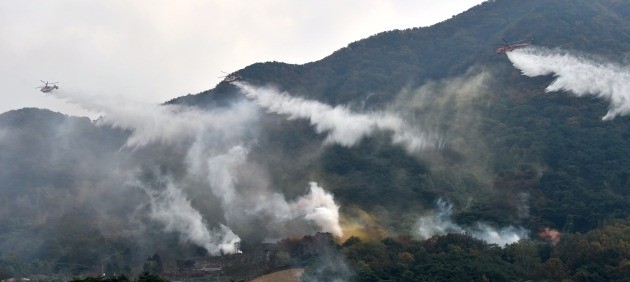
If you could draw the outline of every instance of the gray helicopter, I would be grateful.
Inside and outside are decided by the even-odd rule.
[[[40,80],[45,85],[41,86],[35,88],[39,88],[41,92],[46,93],[50,93],[52,90],[60,88],[55,84],[59,83],[60,82],[56,82],[50,83],[46,81]]]

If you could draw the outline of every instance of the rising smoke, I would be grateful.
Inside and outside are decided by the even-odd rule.
[[[363,114],[353,112],[342,106],[333,107],[316,101],[293,97],[286,93],[279,93],[276,89],[255,87],[243,82],[236,82],[246,96],[255,100],[257,104],[271,112],[286,116],[289,119],[308,119],[318,133],[327,133],[325,143],[334,143],[346,146],[354,146],[364,138],[379,130],[392,132],[392,143],[401,145],[411,153],[427,148],[433,148],[441,146],[434,134],[428,134],[409,126],[407,122],[398,116],[382,112]],[[471,69],[466,75],[448,80],[429,83],[414,91],[403,92],[395,103],[389,107],[391,112],[420,112],[422,117],[433,120],[438,127],[440,122],[447,124],[446,130],[453,138],[450,145],[454,148],[463,151],[470,147],[481,148],[470,144],[474,140],[482,140],[474,134],[478,118],[475,104],[479,97],[487,92],[487,85],[491,75],[487,70]],[[456,233],[465,233],[494,244],[505,245],[528,237],[525,228],[510,226],[498,229],[484,223],[478,223],[471,227],[462,227],[451,221],[452,205],[440,199],[437,212],[433,215],[419,218],[416,229],[420,238],[428,238],[436,234]],[[474,155],[471,151],[466,154]]]
[[[242,99],[224,108],[205,110],[177,105],[149,105],[129,102],[121,99],[103,99],[70,92],[58,91],[56,95],[89,110],[104,114],[95,124],[121,129],[129,133],[126,145],[131,151],[122,148],[119,154],[130,154],[130,170],[140,171],[150,169],[154,175],[149,179],[130,172],[128,182],[144,191],[147,197],[148,217],[161,224],[166,232],[176,232],[183,239],[205,248],[210,254],[231,253],[237,252],[240,239],[237,233],[260,233],[264,236],[283,237],[321,231],[330,232],[339,237],[343,235],[339,222],[338,206],[332,196],[315,183],[309,183],[309,193],[292,201],[272,188],[264,167],[248,160],[249,147],[255,143],[258,130],[259,110],[255,103],[246,99]],[[212,196],[206,200],[196,195]],[[151,157],[143,156],[143,149],[148,153]],[[217,200],[221,207],[212,206]]]
[[[199,246],[203,247],[212,255],[219,255],[223,253],[234,253],[238,252],[238,243],[242,240],[228,228],[221,223],[217,229],[212,231],[208,229],[205,221],[199,211],[192,207],[191,203],[186,197],[181,189],[176,188],[172,182],[167,181],[163,190],[150,189],[139,184],[145,191],[149,197],[150,201],[150,211],[149,216],[153,219],[163,224],[165,231],[170,232],[174,231],[179,233],[183,238]]]
[[[524,75],[531,77],[545,75],[554,75],[557,79],[546,88],[547,91],[558,91],[563,90],[568,91],[579,97],[590,95],[606,100],[610,102],[609,110],[602,120],[611,120],[620,115],[626,115],[630,113],[630,68],[625,66],[572,54],[570,52],[557,49],[548,49],[540,47],[529,47],[506,53],[508,57],[516,68],[520,69]]]
[[[131,173],[128,181],[143,189],[147,197],[148,217],[161,224],[166,232],[178,232],[181,238],[204,247],[209,253],[236,252],[240,237],[259,232],[266,238],[278,238],[320,231],[329,232],[340,238],[344,234],[339,222],[339,205],[335,203],[333,196],[313,181],[309,183],[305,194],[294,198],[288,198],[274,185],[267,168],[250,157],[250,150],[255,147],[259,133],[260,108],[290,119],[307,119],[314,127],[316,132],[326,134],[325,143],[353,146],[379,131],[391,133],[391,142],[404,148],[410,153],[442,146],[442,140],[436,136],[409,124],[409,116],[401,119],[395,106],[383,112],[356,113],[343,106],[331,106],[316,101],[293,97],[270,88],[257,88],[243,82],[236,82],[248,99],[240,99],[227,107],[206,110],[178,105],[149,105],[129,102],[122,99],[111,100],[58,90],[56,95],[90,110],[104,114],[96,121],[98,125],[122,129],[130,134],[123,152],[139,157],[144,149],[161,148],[162,158],[138,158],[133,160],[140,167],[152,169],[159,185],[153,185],[156,180],[140,181]],[[408,96],[413,101],[414,108],[405,110],[419,111],[438,108],[448,108],[454,103],[460,114],[443,114],[440,119],[457,117],[456,124],[472,120],[474,110],[466,111],[479,93],[484,93],[488,72],[468,73],[464,78],[426,86]],[[421,217],[418,222],[418,235],[424,238],[437,234],[466,232],[495,243],[501,244],[525,237],[523,230],[516,228],[495,229],[483,224],[470,228],[461,227],[450,220],[451,205],[443,201],[435,216]],[[429,95],[439,90],[449,95],[434,95],[429,105],[415,98],[418,93]],[[472,131],[471,126],[461,126]],[[460,127],[450,131],[461,131]]]
[[[451,221],[452,210],[453,206],[448,202],[442,199],[438,199],[435,213],[431,215],[422,216],[418,219],[416,233],[423,239],[427,239],[435,235],[441,235],[451,233],[462,233],[465,231],[459,226]]]
[[[435,235],[442,235],[450,233],[454,233],[461,234],[465,233],[470,235],[475,238],[483,240],[491,244],[496,244],[502,246],[517,242],[522,239],[528,239],[528,231],[522,227],[518,227],[510,226],[498,229],[484,223],[480,222],[470,227],[463,227],[453,222],[451,218],[453,208],[452,204],[442,199],[438,199],[436,205],[436,209],[432,214],[421,216],[418,220],[416,226],[416,234],[422,239],[427,239]]]
[[[286,223],[297,220],[305,220],[313,223],[319,227],[318,231],[329,232],[338,237],[343,235],[339,222],[339,207],[334,201],[332,194],[326,192],[314,182],[309,183],[309,194],[300,197],[294,201],[289,201],[281,194],[270,190],[268,182],[264,177],[252,171],[252,163],[247,161],[248,150],[242,146],[236,146],[229,149],[227,153],[210,157],[207,161],[208,171],[207,175],[210,186],[215,196],[219,197],[225,211],[226,220],[237,224],[247,223],[251,220],[260,217],[264,217],[271,228],[270,232],[281,228]],[[239,186],[239,181],[248,183],[246,190]]]

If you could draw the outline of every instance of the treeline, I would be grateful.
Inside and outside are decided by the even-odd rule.
[[[610,222],[600,228],[584,233],[562,233],[559,241],[543,241],[525,240],[502,247],[488,244],[465,234],[451,234],[436,236],[424,241],[413,240],[407,237],[387,238],[380,240],[363,240],[352,236],[341,245],[335,245],[336,251],[343,256],[343,260],[352,271],[350,280],[358,281],[549,281],[571,280],[576,281],[626,281],[630,275],[630,220]],[[316,259],[307,267],[303,278],[308,281],[330,281],[335,277],[346,275],[343,264],[322,266]]]

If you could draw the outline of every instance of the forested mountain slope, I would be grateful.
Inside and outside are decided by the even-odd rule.
[[[491,185],[495,190],[514,189],[514,183],[528,183],[531,193],[543,207],[532,207],[558,228],[578,220],[578,230],[587,230],[608,216],[623,217],[627,215],[628,168],[626,144],[627,140],[625,116],[607,124],[599,120],[606,107],[606,102],[574,97],[565,93],[545,93],[543,89],[552,81],[552,77],[530,78],[522,76],[504,56],[495,54],[493,44],[504,38],[509,41],[534,38],[534,45],[566,50],[615,62],[627,63],[627,56],[630,49],[629,5],[620,1],[519,1],[502,0],[486,2],[448,20],[430,27],[384,32],[363,40],[355,42],[319,61],[303,65],[289,65],[277,62],[257,63],[237,72],[250,84],[272,85],[293,95],[316,100],[333,105],[343,104],[358,111],[387,109],[406,92],[413,92],[429,84],[444,84],[455,78],[470,77],[483,72],[488,74],[483,96],[467,105],[467,109],[442,109],[438,112],[414,109],[417,124],[429,126],[439,126],[452,137],[466,138],[471,144],[460,148],[448,142],[440,157],[456,160],[443,168],[444,177],[469,183],[450,183],[436,190],[483,190],[488,188],[473,187]],[[353,166],[359,180],[345,174],[341,176],[354,180],[334,192],[352,202],[359,198],[398,202],[397,196],[379,197],[380,187],[395,183],[392,177],[377,173],[379,159],[386,159],[387,167],[401,168],[408,177],[393,188],[404,199],[432,199],[440,193],[427,188],[425,162],[404,161],[404,153],[395,148],[375,150],[374,141],[367,141],[354,148],[331,147],[320,159],[324,170],[334,175],[343,173]],[[220,83],[216,88],[199,94],[179,98],[170,102],[203,106],[214,101],[239,97],[238,90],[226,83]],[[469,168],[454,170],[484,157],[484,162],[473,162],[491,175],[472,176]],[[477,132],[463,132],[455,120],[447,120],[449,115],[459,114],[469,121],[468,128],[474,128]],[[484,211],[485,216],[498,220],[492,211]],[[280,132],[268,138],[284,140]],[[561,191],[563,186],[574,191],[569,195]],[[371,164],[361,169],[355,169],[362,162]],[[600,212],[586,212],[587,206]],[[429,178],[439,177],[435,170]],[[306,127],[302,135],[312,131]],[[402,164],[415,163],[413,168]],[[568,201],[576,204],[567,206]],[[426,122],[438,118],[442,120]]]
[[[303,65],[291,65],[278,62],[257,63],[237,72],[253,84],[273,84],[294,94],[310,97],[333,104],[346,103],[362,99],[370,93],[377,93],[378,101],[389,101],[402,87],[422,85],[428,80],[460,75],[473,65],[490,65],[503,68],[510,74],[509,63],[501,56],[494,56],[493,44],[502,42],[502,38],[511,41],[534,38],[537,45],[589,52],[616,60],[623,59],[630,48],[630,36],[628,18],[630,14],[624,1],[573,1],[565,0],[543,1],[521,1],[500,0],[485,2],[448,20],[429,27],[387,31],[350,44],[321,60]],[[223,82],[214,89],[194,95],[178,98],[171,102],[198,104],[233,91]]]
[[[498,0],[486,2],[448,20],[429,27],[384,32],[353,43],[320,60],[300,66],[274,62],[256,63],[236,72],[244,79],[237,83],[222,82],[212,90],[167,101],[164,120],[158,117],[142,130],[157,132],[156,140],[139,138],[138,129],[102,118],[97,122],[36,109],[24,109],[0,114],[0,274],[94,274],[104,267],[109,274],[139,272],[146,257],[157,252],[175,270],[189,258],[203,258],[209,250],[172,224],[161,224],[167,214],[187,213],[176,221],[196,220],[213,232],[225,227],[239,236],[244,257],[259,252],[263,262],[252,269],[307,265],[306,278],[317,280],[323,274],[368,281],[381,279],[490,280],[584,278],[618,280],[628,271],[628,228],[630,197],[630,126],[626,115],[602,121],[610,102],[600,98],[577,97],[568,91],[545,91],[555,78],[552,74],[535,77],[524,76],[504,54],[496,54],[494,43],[534,38],[534,45],[598,62],[627,66],[630,49],[630,2],[614,0]],[[339,223],[345,235],[332,241],[326,235],[297,239],[318,226],[279,216],[263,208],[268,204],[288,217],[315,192],[303,189],[311,180],[320,184],[339,207]],[[331,142],[331,129],[320,129],[316,119],[264,106],[245,87],[309,105],[342,117],[330,122],[371,121],[370,134],[361,135],[357,142]],[[395,140],[401,128],[438,135],[437,145],[414,150]],[[507,234],[531,240],[502,248],[482,242],[490,230],[500,240]],[[403,127],[381,127],[373,116],[402,122]],[[348,269],[319,269],[330,260]],[[176,130],[166,125],[179,114],[192,119],[179,119]],[[187,136],[203,122],[213,124],[196,135]],[[579,259],[568,250],[581,248],[588,259]],[[260,247],[262,242],[286,238],[272,247]],[[180,144],[167,138],[173,132],[183,135]],[[560,243],[545,234],[551,230],[562,235]],[[262,200],[254,206],[242,204],[257,197]],[[225,279],[240,276],[225,269]],[[215,180],[226,187],[217,192]],[[449,232],[457,234],[424,238]],[[181,205],[169,210],[168,203]],[[246,118],[245,125],[233,121]]]

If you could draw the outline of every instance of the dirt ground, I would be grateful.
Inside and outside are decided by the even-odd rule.
[[[293,268],[295,269],[290,269],[276,272],[261,276],[252,280],[252,282],[298,282],[304,270],[303,268]]]

